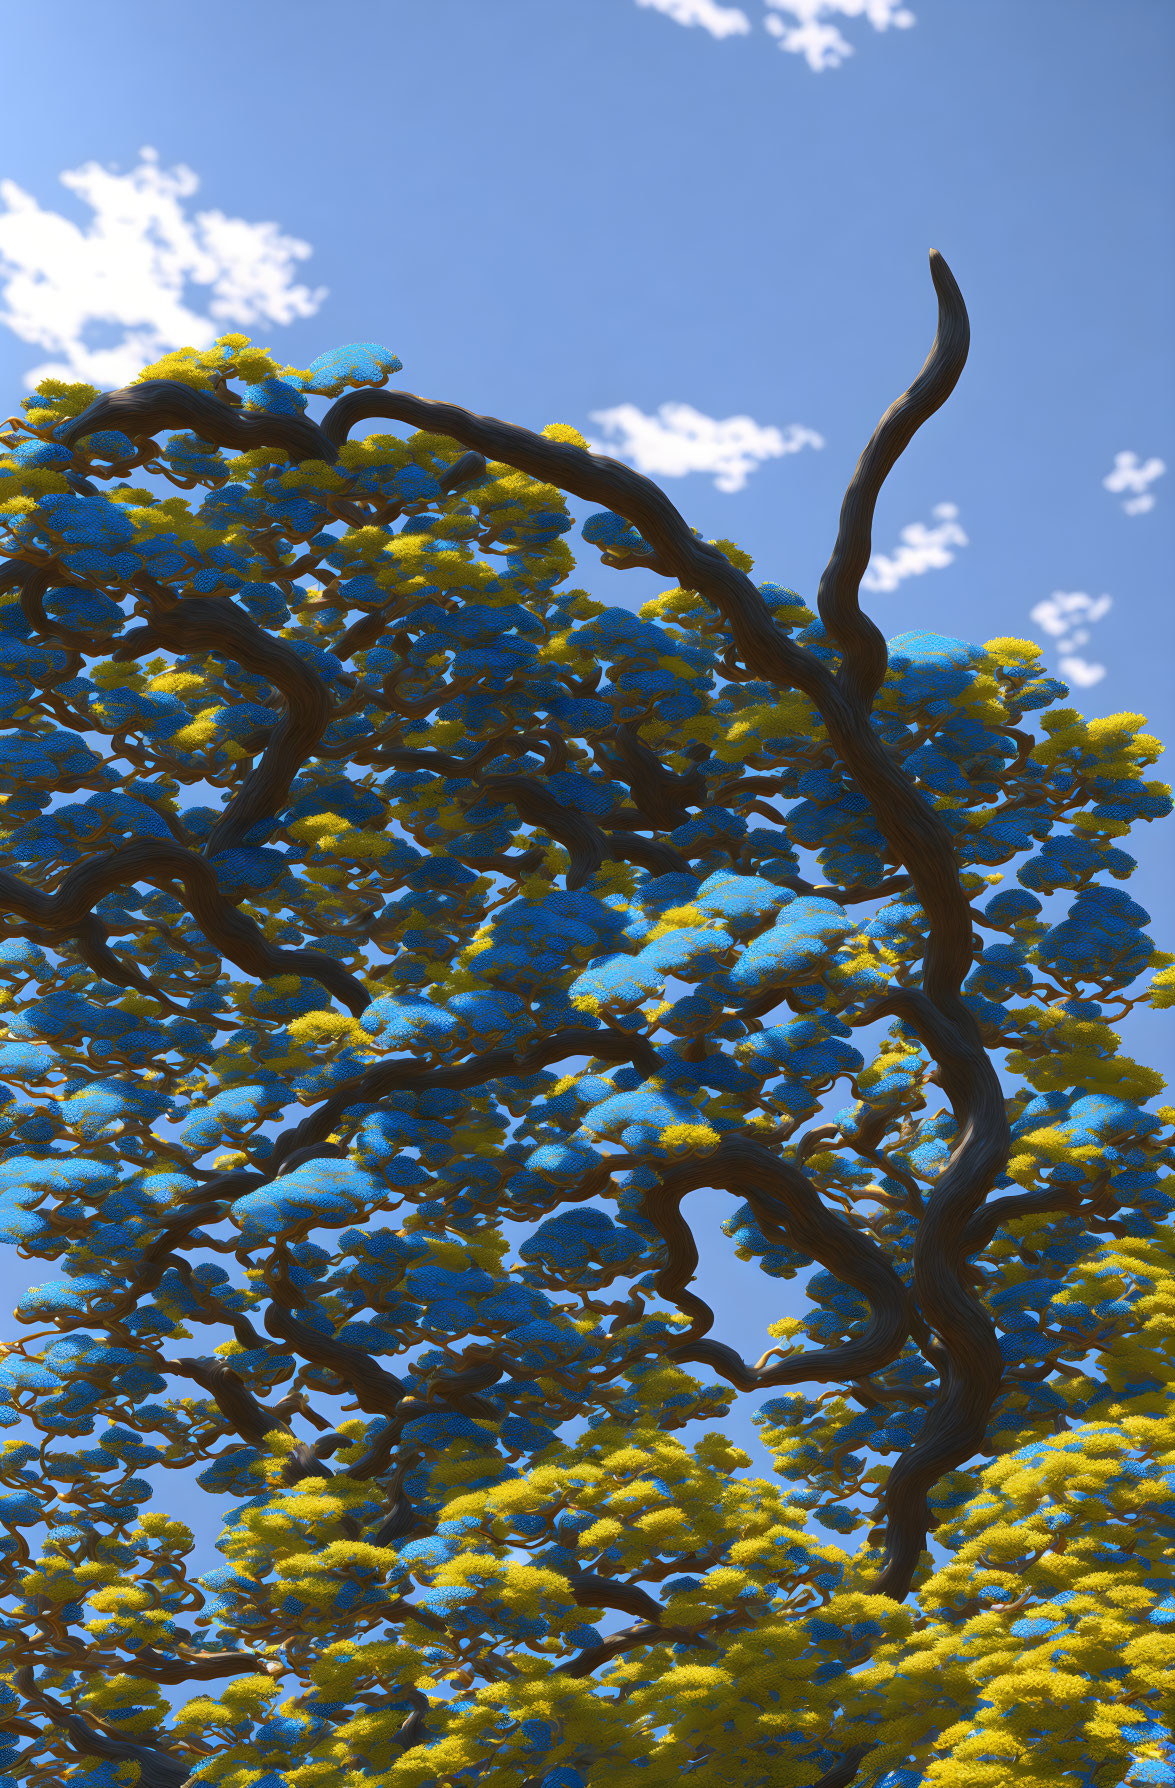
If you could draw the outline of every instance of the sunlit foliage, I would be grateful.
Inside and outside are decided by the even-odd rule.
[[[147,369],[121,412],[89,388],[45,383],[0,438],[0,648],[4,657],[0,1230],[32,1280],[0,1366],[4,1619],[0,1680],[12,1782],[100,1788],[397,1788],[860,1784],[885,1788],[1175,1781],[1165,1721],[1175,1656],[1175,1234],[1169,1225],[1172,1122],[1157,1073],[1122,1054],[1113,1025],[1139,1002],[1171,1003],[1174,971],[1128,892],[1127,832],[1170,808],[1140,715],[1084,720],[1027,641],[900,635],[861,726],[951,848],[973,939],[964,987],[940,998],[925,967],[937,935],[888,807],[863,793],[827,723],[846,641],[727,541],[706,550],[812,671],[806,693],[743,651],[711,594],[672,580],[636,614],[577,588],[561,465],[595,467],[571,428],[513,432],[552,481],[479,451],[478,418],[443,432],[346,436],[400,362],[364,343],[293,370],[234,336]],[[757,1364],[717,1340],[695,1293],[688,1192],[709,1185],[735,1194],[726,1230],[742,1265],[803,1291]],[[969,1130],[958,1065],[927,1012],[934,1002],[999,1078],[1009,1130],[950,1236],[939,1221]],[[968,1387],[969,1361],[926,1302],[940,1284],[996,1350],[992,1393],[974,1390],[977,1445],[955,1444],[941,1384]],[[616,498],[581,527],[606,566],[668,567]],[[736,1397],[753,1398],[776,1475],[765,1481],[723,1431]],[[929,1460],[929,1507],[887,1485],[896,1459]],[[215,1510],[220,1563],[174,1513]],[[308,405],[353,388],[318,424]],[[615,467],[611,490],[648,489]]]

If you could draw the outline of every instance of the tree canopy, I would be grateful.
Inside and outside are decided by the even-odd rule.
[[[0,642],[4,663],[0,1237],[36,1268],[1,1363],[3,1593],[0,1680],[10,1783],[140,1788],[608,1788],[1089,1784],[1175,1781],[1167,1725],[1175,1644],[1173,1113],[1110,1028],[1139,1002],[1169,1003],[1175,973],[1128,892],[1127,832],[1171,807],[1141,715],[1084,720],[1029,641],[908,633],[887,642],[857,603],[881,481],[963,370],[969,329],[958,287],[935,255],[940,330],[921,374],[882,419],[856,470],[814,611],[727,541],[702,541],[658,488],[558,424],[539,434],[390,388],[399,360],[367,342],[285,368],[238,335],[170,356],[115,394],[46,380],[0,434]],[[746,1274],[798,1281],[760,1359],[743,1360],[691,1285],[700,1254],[687,1195],[704,1187],[731,1194],[726,1230]],[[651,570],[665,587],[636,613],[574,587],[568,498],[597,506],[579,531],[607,568]],[[750,1398],[775,1472],[765,1479],[723,1424]]]

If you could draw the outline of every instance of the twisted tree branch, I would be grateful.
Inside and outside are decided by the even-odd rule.
[[[163,429],[188,429],[210,444],[247,450],[259,447],[273,447],[285,452],[293,463],[317,459],[333,465],[337,459],[337,446],[323,431],[305,416],[248,410],[228,403],[212,391],[203,391],[174,380],[145,380],[95,399],[84,411],[57,431],[56,439],[70,447],[101,430],[117,430],[138,442]]]
[[[917,429],[950,394],[966,359],[969,330],[961,294],[943,258],[935,252],[930,266],[939,301],[939,333],[920,375],[884,416],[864,453],[843,504],[839,535],[822,587],[822,613],[843,657],[836,675],[776,627],[760,591],[719,549],[699,541],[664,494],[644,476],[618,462],[452,405],[386,390],[349,393],[327,410],[321,429],[336,444],[360,421],[380,416],[438,433],[623,515],[649,544],[658,567],[703,595],[723,618],[741,661],[780,687],[800,689],[813,703],[842,762],[867,799],[891,854],[907,871],[929,923],[917,1029],[940,1065],[958,1128],[957,1146],[922,1218],[915,1250],[915,1288],[927,1325],[941,1336],[948,1357],[942,1394],[929,1414],[918,1447],[895,1465],[886,1497],[891,1539],[878,1589],[901,1600],[910,1588],[928,1516],[925,1492],[938,1474],[970,1456],[980,1442],[998,1383],[994,1330],[959,1280],[963,1233],[1006,1161],[1009,1139],[1001,1086],[960,988],[973,960],[971,917],[950,830],[884,746],[870,719],[871,702],[885,667],[882,637],[858,610],[857,591],[868,557],[873,506],[884,478]]]
[[[843,500],[837,540],[819,586],[818,609],[825,628],[844,653],[838,681],[855,707],[868,709],[884,677],[887,664],[886,638],[859,607],[859,587],[871,555],[871,525],[877,497],[887,475],[918,429],[951,395],[966,362],[970,336],[968,317],[959,289],[941,253],[930,251],[930,271],[939,300],[938,334],[916,380],[885,412],[861,456]]]
[[[747,1136],[726,1136],[712,1154],[669,1168],[644,1198],[644,1213],[665,1240],[670,1257],[654,1278],[657,1291],[693,1317],[693,1332],[670,1345],[672,1356],[707,1363],[742,1390],[809,1381],[847,1380],[877,1370],[898,1355],[911,1329],[907,1290],[879,1246],[825,1207],[813,1183],[799,1170]],[[764,1231],[806,1252],[865,1296],[871,1307],[870,1323],[857,1339],[842,1346],[798,1355],[762,1370],[746,1365],[733,1349],[703,1338],[714,1319],[708,1304],[685,1289],[699,1262],[694,1235],[680,1213],[680,1201],[689,1191],[717,1186],[748,1201]]]
[[[71,869],[54,895],[32,887],[7,871],[0,869],[0,907],[59,935],[73,935],[99,900],[116,888],[143,880],[171,892],[170,883],[180,881],[187,895],[190,913],[220,953],[243,971],[263,980],[284,975],[303,975],[318,982],[356,1015],[372,1002],[365,988],[333,959],[316,950],[282,949],[268,942],[258,925],[222,894],[215,869],[207,861],[168,839],[141,839],[95,857]]]

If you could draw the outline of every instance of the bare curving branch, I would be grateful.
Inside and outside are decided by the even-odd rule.
[[[614,830],[605,834],[610,848],[606,856],[633,863],[648,870],[655,876],[676,873],[693,873],[690,861],[672,846],[664,842],[624,831]]]
[[[975,1454],[982,1446],[990,1413],[1002,1379],[1003,1360],[990,1316],[962,1282],[962,1270],[969,1253],[969,1226],[1007,1160],[1010,1138],[1002,1087],[974,1026],[963,1025],[916,990],[902,990],[878,1005],[876,1016],[894,1015],[910,1023],[938,1064],[940,1079],[959,1126],[955,1146],[921,1213],[914,1248],[914,1290],[921,1316],[945,1349],[946,1361],[934,1360],[941,1374],[940,1390],[928,1412],[916,1444],[896,1460],[884,1491],[887,1525],[886,1555],[876,1591],[902,1599],[908,1592],[930,1523],[928,1492],[939,1477]]]
[[[628,784],[634,804],[651,826],[671,832],[685,821],[690,806],[705,806],[707,798],[705,782],[697,765],[684,775],[670,771],[640,737],[638,729],[625,721],[615,727],[612,743],[617,757],[608,759],[609,773]]]
[[[706,1650],[717,1649],[698,1629],[663,1626],[658,1622],[641,1621],[613,1633],[568,1661],[553,1667],[550,1674],[582,1678],[616,1657],[639,1646],[667,1643],[687,1645]],[[599,1600],[590,1605],[603,1605]]]
[[[579,889],[601,867],[606,855],[604,836],[590,815],[567,807],[531,778],[522,775],[496,774],[478,778],[480,793],[512,804],[527,823],[541,829],[565,847],[571,859],[566,879],[569,890]]]
[[[394,1091],[482,1087],[493,1079],[523,1077],[570,1057],[585,1056],[614,1063],[629,1062],[647,1077],[658,1072],[659,1058],[647,1039],[634,1033],[574,1027],[541,1037],[521,1050],[507,1045],[450,1065],[422,1067],[411,1057],[392,1058],[376,1064],[346,1081],[313,1113],[277,1138],[270,1163],[276,1171],[295,1150],[327,1139],[350,1106],[374,1101]]]
[[[261,1448],[268,1433],[289,1428],[289,1421],[260,1404],[237,1373],[221,1358],[212,1359],[185,1357],[161,1362],[168,1369],[191,1379],[212,1396],[225,1419],[249,1446]]]
[[[284,1341],[305,1359],[336,1374],[346,1384],[361,1408],[373,1415],[393,1415],[408,1395],[408,1389],[402,1380],[387,1372],[365,1351],[321,1334],[297,1318],[287,1296],[270,1281],[271,1301],[266,1305],[265,1325],[271,1335]]]
[[[134,964],[122,962],[109,945],[107,927],[91,912],[78,925],[72,935],[72,941],[80,956],[99,978],[139,991],[158,1001],[164,1009],[177,1016],[190,1016],[188,1009],[172,1001],[164,991]]]
[[[0,567],[0,594],[15,589],[25,618],[36,632],[45,637],[59,640],[76,650],[93,653],[103,651],[109,643],[106,636],[97,637],[71,628],[47,615],[43,607],[45,594],[55,585],[81,587],[77,580],[55,566],[11,558]]]
[[[862,1761],[869,1751],[875,1747],[871,1742],[852,1747],[838,1762],[820,1776],[817,1781],[811,1784],[811,1788],[847,1788],[855,1780]]]
[[[118,430],[133,440],[144,440],[160,429],[188,429],[210,444],[246,450],[268,446],[285,452],[294,464],[313,459],[333,464],[337,459],[337,447],[315,423],[303,416],[249,410],[230,404],[213,392],[200,390],[176,380],[146,380],[96,398],[82,413],[56,431],[56,439],[71,448],[98,430]]]
[[[909,1294],[880,1247],[825,1206],[807,1175],[748,1136],[725,1136],[712,1154],[669,1168],[644,1196],[643,1211],[667,1245],[669,1257],[654,1279],[655,1288],[693,1318],[692,1331],[670,1344],[672,1356],[707,1363],[742,1390],[810,1381],[848,1380],[878,1370],[897,1356],[910,1332]],[[717,1186],[748,1201],[764,1233],[803,1250],[864,1295],[872,1308],[869,1323],[858,1338],[840,1347],[809,1352],[761,1369],[746,1365],[733,1349],[704,1338],[714,1318],[708,1304],[686,1289],[698,1265],[697,1245],[679,1206],[687,1192]]]
[[[884,413],[862,455],[843,499],[837,540],[819,586],[818,606],[822,622],[844,654],[838,680],[855,707],[868,710],[884,677],[887,661],[885,636],[859,608],[859,586],[871,556],[871,527],[877,497],[887,475],[918,429],[951,395],[966,362],[970,337],[968,315],[958,286],[941,253],[930,251],[930,270],[939,301],[938,329],[932,348],[916,380]]]
[[[946,262],[935,252],[930,265],[939,301],[939,334],[919,377],[883,418],[866,449],[842,509],[841,527],[823,589],[826,624],[843,653],[837,676],[776,628],[759,590],[716,548],[699,541],[663,493],[630,467],[490,418],[473,416],[455,406],[385,390],[347,394],[323,417],[323,432],[339,443],[359,420],[379,415],[437,432],[623,515],[649,544],[657,565],[703,595],[725,620],[737,655],[760,676],[811,698],[845,767],[867,799],[891,854],[906,869],[928,920],[919,1033],[939,1063],[960,1139],[921,1221],[915,1252],[915,1289],[925,1320],[947,1350],[942,1394],[928,1416],[918,1448],[894,1466],[886,1505],[892,1535],[879,1588],[900,1599],[908,1592],[926,1529],[926,1491],[935,1476],[973,1454],[998,1387],[992,1326],[959,1281],[963,1234],[1006,1161],[1009,1137],[1001,1086],[960,988],[972,962],[972,922],[951,833],[884,745],[870,720],[870,703],[884,669],[877,630],[860,613],[856,595],[868,555],[868,527],[882,480],[917,429],[948,396],[964,364],[969,336],[965,307]]]
[[[363,985],[322,951],[279,948],[268,941],[257,924],[222,894],[215,869],[210,863],[171,840],[143,838],[95,857],[71,869],[54,895],[32,887],[7,871],[0,870],[0,907],[59,935],[73,935],[98,901],[114,889],[144,880],[169,891],[176,880],[184,886],[192,916],[220,953],[245,972],[264,979],[285,975],[303,975],[318,982],[357,1016],[372,1000]]]
[[[14,1683],[30,1704],[66,1735],[75,1753],[119,1762],[128,1761],[138,1765],[138,1780],[142,1788],[182,1788],[197,1760],[186,1761],[171,1752],[154,1746],[119,1738],[95,1726],[74,1712],[36,1683],[32,1669],[26,1666],[16,1673]],[[248,1664],[254,1668],[258,1660],[251,1657]]]
[[[286,711],[273,730],[261,758],[242,782],[206,842],[205,854],[209,856],[237,847],[259,822],[268,822],[271,829],[285,803],[292,783],[330,723],[332,703],[326,684],[289,645],[272,637],[236,605],[224,597],[188,597],[179,603],[152,579],[140,579],[139,584],[153,601],[149,623],[124,635],[113,654],[115,660],[138,659],[159,643],[178,653],[200,648],[225,656],[274,685],[285,699]]]
[[[619,462],[493,418],[473,415],[458,406],[385,389],[348,393],[328,409],[321,426],[332,441],[342,442],[358,422],[380,416],[444,435],[590,501],[605,504],[625,517],[654,547],[668,574],[705,596],[726,623],[738,655],[760,677],[803,692],[814,702],[836,750],[873,808],[875,820],[895,857],[907,867],[931,924],[925,973],[928,992],[957,993],[971,965],[971,923],[950,833],[879,740],[862,705],[815,656],[778,629],[758,588],[717,548],[700,540],[665,494],[647,478]]]
[[[968,1258],[989,1244],[1001,1224],[1015,1221],[1023,1217],[1050,1211],[1074,1211],[1081,1207],[1084,1192],[1091,1190],[1087,1187],[1047,1187],[1039,1191],[1008,1195],[982,1205],[968,1223],[963,1235],[963,1253]]]

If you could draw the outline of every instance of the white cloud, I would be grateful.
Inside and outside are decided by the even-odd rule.
[[[864,17],[878,32],[892,27],[903,29],[915,25],[915,14],[897,0],[764,0],[771,12],[764,22],[768,32],[775,37],[781,51],[803,55],[812,70],[818,72],[838,67],[853,53],[853,47],[832,20]],[[790,15],[790,22],[776,15],[781,13]]]
[[[313,252],[307,243],[282,234],[274,222],[252,223],[211,210],[188,215],[184,204],[198,189],[198,178],[186,165],[164,170],[154,149],[143,148],[139,165],[124,175],[91,162],[62,174],[60,181],[94,213],[86,228],[40,205],[12,181],[0,180],[0,323],[54,357],[30,369],[26,376],[32,386],[47,376],[86,381],[108,389],[126,383],[148,362],[181,345],[204,347],[235,324],[284,324],[315,313],[327,293],[293,283],[294,266]],[[203,288],[203,304],[193,309],[185,299],[190,287]]]
[[[717,39],[751,32],[751,21],[739,7],[717,4],[717,0],[637,0],[637,6],[651,8],[665,15],[675,22],[684,26],[700,25]]]
[[[910,28],[916,21],[914,13],[900,0],[763,0],[768,10],[763,25],[782,51],[803,56],[811,69],[817,72],[838,67],[855,52],[836,22],[863,18],[877,31]],[[752,28],[750,19],[740,7],[720,4],[715,0],[635,0],[638,6],[654,9],[682,26],[700,25],[716,38],[748,34]]]
[[[797,452],[804,447],[822,448],[825,440],[813,430],[794,423],[784,429],[759,425],[745,415],[720,420],[710,418],[684,403],[662,403],[656,415],[646,415],[633,404],[627,403],[590,415],[611,439],[592,443],[593,450],[628,460],[640,471],[651,476],[680,476],[693,472],[713,473],[716,489],[729,493],[743,489],[750,472],[764,460]]]
[[[1101,680],[1107,672],[1104,664],[1086,660],[1080,657],[1066,654],[1059,658],[1059,668],[1063,676],[1068,682],[1083,687],[1092,686]]]
[[[1083,592],[1058,592],[1034,606],[1031,617],[1050,634],[1062,642],[1063,649],[1087,643],[1088,637],[1087,627],[1101,619],[1112,608],[1112,598],[1105,594],[1095,599]]]
[[[892,555],[874,554],[862,579],[862,587],[881,593],[891,593],[904,580],[932,569],[941,569],[953,562],[956,553],[951,549],[969,544],[968,538],[957,519],[958,507],[950,503],[939,503],[932,512],[938,525],[932,526],[913,522],[900,530],[900,544]]]
[[[1165,462],[1153,456],[1144,463],[1140,461],[1138,455],[1130,451],[1116,453],[1113,470],[1102,480],[1103,487],[1113,493],[1123,496],[1122,508],[1129,515],[1146,513],[1154,508],[1155,496],[1147,487],[1166,472]]]
[[[1032,609],[1032,619],[1058,642],[1060,671],[1069,682],[1085,687],[1095,684],[1105,675],[1106,665],[1080,657],[1079,649],[1090,641],[1089,628],[1112,608],[1112,599],[1107,593],[1095,598],[1084,592],[1055,592]]]

